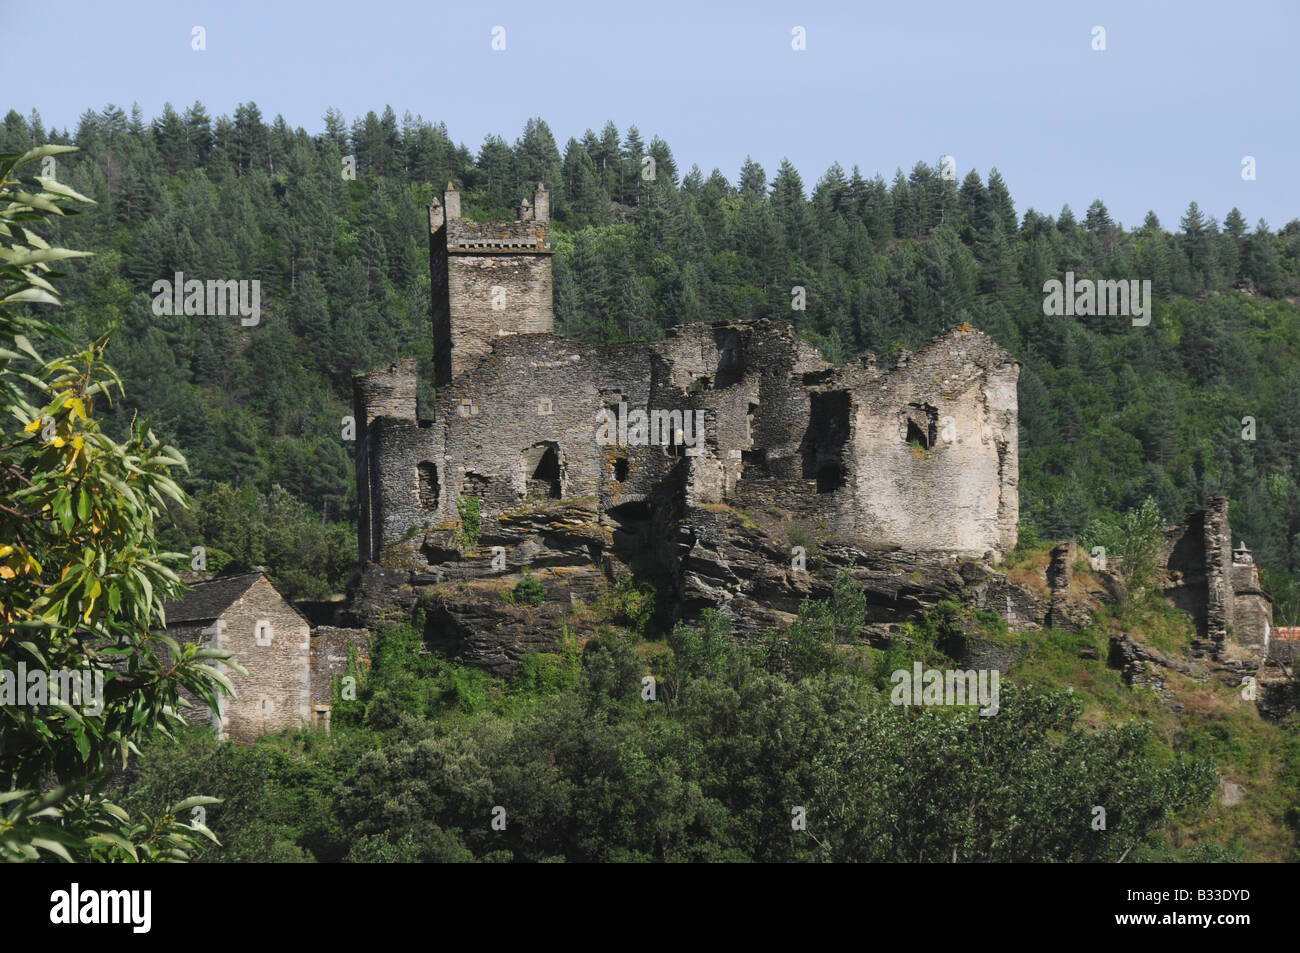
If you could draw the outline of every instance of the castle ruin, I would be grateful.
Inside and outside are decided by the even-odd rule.
[[[594,347],[553,334],[549,193],[540,183],[514,222],[472,223],[461,218],[460,195],[451,187],[429,208],[435,398],[431,421],[417,418],[417,364],[408,360],[355,380],[360,555],[363,563],[424,568],[462,559],[447,542],[463,520],[462,499],[476,499],[484,523],[530,500],[591,500],[607,533],[652,544],[671,504],[785,511],[823,519],[834,536],[873,547],[997,561],[1015,545],[1018,519],[1017,360],[969,324],[952,329],[918,353],[903,352],[893,368],[880,367],[869,354],[836,369],[781,321],[693,324],[671,329],[663,340]]]

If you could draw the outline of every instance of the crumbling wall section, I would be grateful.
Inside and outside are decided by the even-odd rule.
[[[311,707],[312,721],[316,726],[328,729],[329,725],[328,713],[332,707],[334,680],[348,674],[348,660],[354,649],[361,664],[369,664],[369,631],[361,628],[344,628],[329,626],[319,626],[312,629],[310,635]]]
[[[894,369],[856,388],[851,489],[839,511],[839,530],[914,551],[944,550],[976,558],[990,552],[995,560],[1015,546],[1018,511],[1018,443],[1016,384],[1020,366],[992,340],[968,325],[943,335],[917,356],[904,352]]]
[[[1211,643],[1216,657],[1223,650],[1229,628],[1234,626],[1234,603],[1230,583],[1232,541],[1228,513],[1228,500],[1224,497],[1215,497],[1209,501],[1204,518],[1204,544],[1206,583],[1206,636]]]

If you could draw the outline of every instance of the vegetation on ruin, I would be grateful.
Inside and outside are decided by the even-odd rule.
[[[481,511],[482,501],[477,497],[470,495],[459,495],[456,502],[458,512],[460,516],[460,524],[454,535],[454,539],[459,546],[467,550],[473,550],[477,545],[482,529],[482,522]]]

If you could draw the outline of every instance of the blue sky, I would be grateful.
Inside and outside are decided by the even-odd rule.
[[[351,117],[386,106],[446,122],[453,138],[476,151],[488,132],[515,140],[530,115],[545,118],[560,144],[610,120],[668,140],[680,167],[720,168],[733,182],[747,153],[772,173],[789,156],[810,188],[833,161],[890,179],[896,168],[953,154],[958,175],[999,167],[1022,213],[1029,205],[1053,214],[1067,201],[1079,216],[1097,196],[1125,226],[1137,226],[1150,208],[1172,229],[1191,199],[1220,220],[1235,204],[1251,223],[1264,216],[1274,229],[1300,214],[1300,5],[1294,1],[965,3],[769,2],[724,3],[627,0],[586,3],[313,2],[62,2],[52,7],[4,1],[8,104],[25,114],[36,107],[48,125],[73,128],[85,109],[137,102],[150,118],[169,100],[180,110],[200,98],[214,117],[245,101],[316,134],[329,105]],[[49,70],[44,52],[53,27],[60,69]],[[1257,180],[1242,180],[1242,157],[1255,156]],[[193,26],[206,29],[206,51],[191,50]],[[793,27],[806,28],[806,51],[791,49]],[[505,26],[506,50],[491,49],[494,26]],[[1092,49],[1095,26],[1105,27],[1106,50]]]

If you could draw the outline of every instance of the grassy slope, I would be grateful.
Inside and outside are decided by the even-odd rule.
[[[1123,632],[1175,658],[1187,658],[1194,631],[1190,617],[1156,602],[1119,612],[1100,611],[1089,628],[1076,633],[1049,629],[1023,635],[1032,648],[1012,669],[1009,678],[1019,684],[1056,689],[1070,687],[1085,700],[1085,722],[1096,725],[1137,719],[1151,726],[1158,739],[1156,757],[1171,758],[1175,752],[1210,757],[1217,763],[1223,780],[1241,785],[1245,794],[1240,802],[1229,807],[1216,799],[1207,816],[1194,820],[1176,819],[1167,835],[1168,857],[1155,859],[1229,859],[1278,862],[1300,860],[1297,838],[1300,809],[1300,716],[1293,714],[1278,725],[1261,719],[1253,703],[1243,700],[1238,689],[1209,680],[1201,681],[1174,671],[1163,671],[1171,698],[1163,699],[1147,686],[1128,687],[1119,671],[1106,665],[1110,635]],[[1046,566],[1049,546],[1022,556],[1007,573],[1019,582],[1039,576]],[[1096,651],[1096,659],[1080,657],[1089,646]]]

